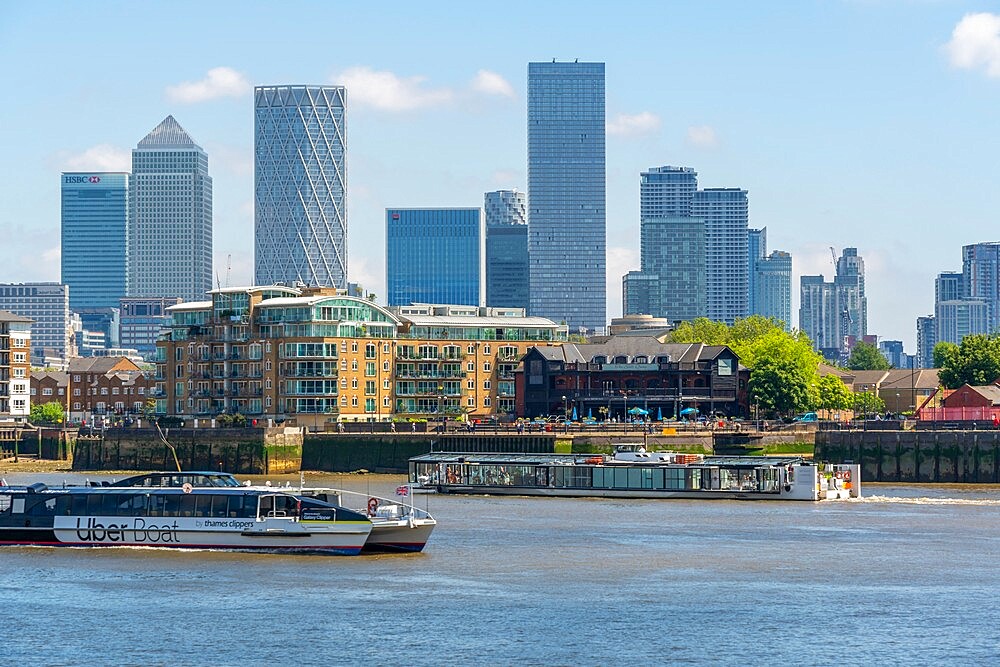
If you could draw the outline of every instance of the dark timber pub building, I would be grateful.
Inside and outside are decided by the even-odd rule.
[[[552,415],[571,417],[575,410],[578,419],[624,419],[626,415],[654,420],[672,418],[688,408],[696,408],[699,415],[718,414],[732,417],[749,415],[747,387],[749,373],[729,347],[699,344],[665,344],[659,336],[634,334],[627,332],[598,343],[537,347],[528,350],[516,372],[517,414],[529,418]]]

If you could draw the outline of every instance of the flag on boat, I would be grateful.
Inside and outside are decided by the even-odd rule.
[[[401,485],[396,488],[396,495],[404,497],[409,494],[409,489],[408,485]]]

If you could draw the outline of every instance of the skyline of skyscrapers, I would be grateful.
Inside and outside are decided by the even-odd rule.
[[[255,128],[254,151],[255,179],[255,283],[262,285],[281,283],[291,285],[300,282],[310,286],[347,288],[346,135],[345,99],[347,90],[342,86],[300,86],[279,85],[255,87]]]
[[[767,253],[767,236],[766,228],[748,230],[748,314],[771,318],[783,322],[786,330],[790,330],[794,324],[791,319],[792,289],[792,258],[789,253],[778,250]]]
[[[386,273],[387,305],[402,306],[413,303],[485,306],[485,219],[481,208],[386,208]]]
[[[499,190],[484,193],[484,204],[486,228],[486,305],[491,307],[522,308],[527,312],[529,301],[526,199],[525,193],[514,190]]]
[[[125,172],[62,172],[61,177],[61,282],[70,287],[70,308],[74,310],[101,308],[117,308],[120,299],[128,292],[129,174]]]
[[[856,248],[845,248],[835,264],[836,272],[833,282],[825,282],[823,275],[805,275],[800,277],[800,294],[799,327],[812,341],[815,349],[832,362],[841,363],[845,361],[849,346],[848,339],[863,340],[867,334],[867,298],[865,294],[865,276],[863,259],[858,255]]]
[[[189,300],[202,300],[212,287],[213,255],[212,179],[208,173],[208,157],[172,116],[168,116],[140,141],[132,153],[129,205],[128,296],[174,296]]]
[[[566,322],[572,330],[602,331],[607,327],[606,306],[606,163],[605,126],[605,65],[598,62],[556,62],[528,63],[527,126],[529,295],[529,314]]]

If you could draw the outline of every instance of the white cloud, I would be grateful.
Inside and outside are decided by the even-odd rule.
[[[400,77],[389,71],[377,71],[365,66],[359,66],[346,69],[333,79],[336,84],[346,86],[349,103],[353,105],[367,106],[386,111],[399,112],[443,105],[452,101],[455,95],[450,88],[427,88],[425,76]]]
[[[951,39],[944,47],[952,66],[963,69],[985,68],[987,75],[991,77],[1000,77],[1000,15],[985,13],[966,14],[954,28]]]
[[[358,256],[356,254],[348,256],[348,281],[359,284],[368,293],[374,293],[378,303],[385,305],[386,297],[384,275],[384,268],[371,266],[371,261],[367,258]]]
[[[82,153],[67,156],[61,160],[63,171],[105,171],[109,172],[122,171],[130,171],[131,165],[131,155],[129,151],[107,144],[99,144],[87,149]]]
[[[690,126],[687,131],[686,139],[689,144],[700,147],[710,148],[718,145],[718,138],[715,131],[711,126],[705,125],[699,126]]]
[[[516,95],[512,85],[499,74],[486,70],[479,70],[473,80],[470,87],[473,91],[489,95],[497,95],[510,98],[514,98]]]
[[[184,82],[174,86],[168,86],[166,90],[167,97],[170,101],[182,103],[196,103],[223,97],[240,97],[250,92],[252,87],[248,79],[241,73],[229,67],[217,67],[209,70],[203,80],[192,82]]]
[[[42,256],[43,261],[47,263],[58,263],[61,259],[61,246],[54,246],[43,251]]]
[[[648,111],[644,111],[634,115],[620,114],[607,123],[606,130],[609,135],[625,137],[635,137],[644,136],[656,133],[661,128],[661,120],[659,116]]]

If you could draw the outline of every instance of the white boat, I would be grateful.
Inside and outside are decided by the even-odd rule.
[[[126,478],[109,484],[113,486],[136,487],[177,487],[186,484],[196,487],[235,487],[265,490],[279,490],[299,496],[311,498],[336,506],[350,507],[356,512],[365,516],[373,525],[364,546],[363,551],[419,552],[423,550],[436,524],[436,520],[425,510],[418,508],[413,504],[329,487],[307,487],[301,481],[298,487],[287,486],[279,487],[241,485],[236,477],[228,473],[205,471],[193,471],[176,473],[164,472],[147,473]],[[397,488],[397,494],[412,498],[412,485],[407,484]]]
[[[228,550],[276,553],[305,553],[355,555],[362,551],[373,525],[365,515],[309,497],[280,490],[242,487],[196,487],[186,482],[182,487],[86,486],[51,488],[41,483],[24,486],[0,486],[0,545],[21,545],[99,547],[117,546]]]
[[[649,452],[640,444],[619,445],[614,455],[434,453],[410,458],[409,477],[413,483],[425,476],[439,493],[560,496],[580,497],[805,500],[840,500],[861,496],[860,465],[828,464],[821,465],[798,456],[712,456],[671,452]]]

